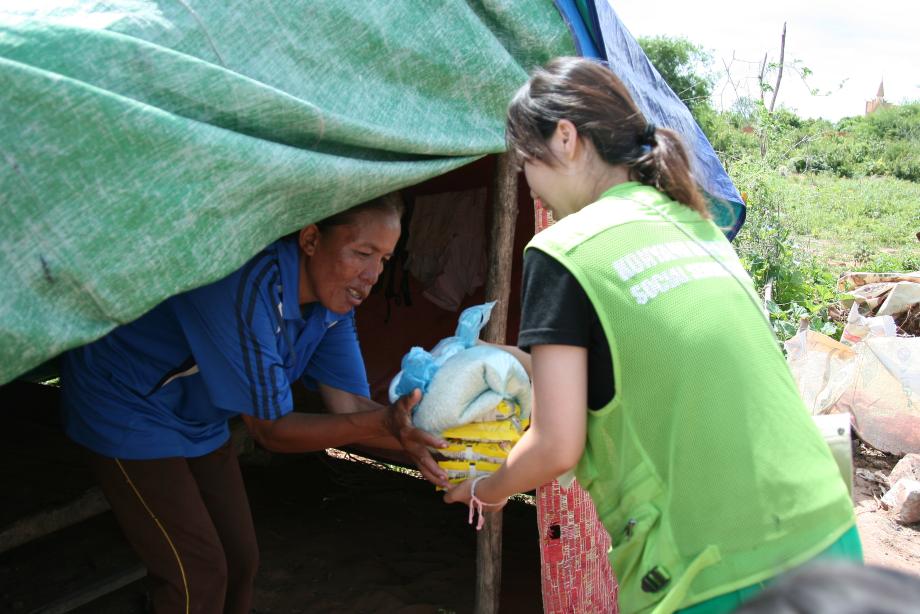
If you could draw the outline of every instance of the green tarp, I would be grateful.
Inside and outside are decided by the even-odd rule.
[[[275,238],[364,200],[441,174],[504,148],[503,121],[506,104],[532,68],[553,56],[574,54],[571,38],[551,0],[256,1],[229,3],[217,0],[130,0],[95,2],[7,2],[0,9],[0,250],[0,384],[69,348],[98,338],[119,324],[131,321],[167,297],[226,275]]]

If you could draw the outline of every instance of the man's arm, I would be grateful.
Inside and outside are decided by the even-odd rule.
[[[338,388],[319,383],[317,387],[327,412],[340,415],[379,410],[384,409],[384,406],[369,398],[348,392]],[[377,436],[365,440],[352,442],[363,446],[386,450],[401,450],[405,449],[392,433],[388,432],[381,436]]]
[[[402,449],[408,453],[426,479],[437,485],[446,486],[446,473],[436,464],[427,447],[443,447],[446,442],[411,426],[411,408],[421,399],[418,391],[404,397],[387,408],[363,397],[340,390],[321,386],[321,395],[333,414],[289,413],[275,420],[264,420],[243,414],[243,420],[256,441],[265,448],[278,452],[303,452],[354,444]]]
[[[395,428],[385,436],[354,442],[360,446],[385,452],[394,450],[405,453],[410,461],[414,463],[428,480],[443,487],[447,485],[447,473],[437,465],[428,448],[446,447],[447,443],[441,439],[414,427],[411,422],[411,409],[420,402],[421,395],[419,390],[396,401],[398,406],[405,401],[405,407],[398,410],[396,421],[392,424]],[[344,414],[383,409],[384,407],[371,399],[320,383],[318,389],[327,409],[334,414]],[[399,458],[399,462],[405,462],[406,458]],[[436,476],[435,480],[428,476]]]

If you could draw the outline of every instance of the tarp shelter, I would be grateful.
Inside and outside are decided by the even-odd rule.
[[[150,0],[32,2],[23,0],[0,7],[0,233],[0,383],[7,382],[65,350],[93,340],[143,313],[167,297],[225,276],[274,239],[358,202],[447,173],[504,149],[503,124],[506,104],[532,68],[554,56],[581,53],[607,59],[655,123],[680,129],[693,145],[696,175],[713,200],[722,202],[719,218],[732,235],[744,218],[740,198],[688,113],[650,65],[606,1],[494,0],[404,1],[359,3],[344,0],[226,3],[209,0],[170,2]]]

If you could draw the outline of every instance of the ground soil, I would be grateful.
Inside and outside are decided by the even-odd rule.
[[[856,470],[853,495],[859,533],[863,542],[866,563],[893,568],[920,576],[920,525],[901,525],[891,511],[885,510],[879,500],[888,489],[887,478],[899,458],[876,450],[857,441],[854,459]]]
[[[275,456],[256,453],[247,457],[244,472],[263,558],[256,587],[256,613],[379,612],[411,614],[472,611],[475,585],[475,532],[468,526],[465,507],[444,505],[429,484],[404,473],[383,470],[377,465],[320,455]],[[23,613],[42,611],[43,607],[94,583],[138,566],[109,512],[0,555],[0,612]],[[52,418],[37,411],[9,412],[3,403],[5,428],[0,435],[0,527],[81,493],[93,485],[72,445],[61,435]],[[883,486],[872,480],[887,476],[897,459],[862,446],[856,456],[855,507],[867,561],[920,575],[920,527],[904,527],[877,503]],[[511,502],[504,512],[504,557],[501,612],[541,612],[535,508],[523,502]],[[139,580],[76,610],[84,614],[141,614],[145,612],[146,588]]]
[[[420,479],[364,464],[317,455],[272,458],[268,465],[243,467],[262,553],[254,608],[257,613],[358,612],[428,613],[472,611],[475,582],[475,532],[468,526],[465,507],[444,505],[434,489]],[[0,558],[0,612],[31,612],[83,586],[138,564],[123,540],[109,512],[96,518],[14,550]],[[504,511],[504,571],[503,612],[540,612],[538,556],[534,507],[515,501]],[[75,611],[87,614],[141,614],[145,612],[146,586],[139,581]]]
[[[476,531],[467,524],[467,508],[444,504],[432,485],[407,473],[320,453],[301,455],[273,455],[258,451],[243,455],[243,470],[262,554],[255,601],[256,613],[377,612],[412,614],[472,611],[474,602]],[[47,508],[66,504],[94,486],[78,449],[62,435],[57,419],[55,391],[38,388],[18,389],[16,394],[0,388],[0,404],[5,426],[0,433],[0,531]],[[139,562],[125,542],[110,511],[0,554],[0,613],[37,613],[77,592],[139,566]],[[541,608],[535,507],[513,500],[504,510],[502,608],[504,612],[540,612]],[[146,587],[142,579],[76,610],[84,614],[143,614],[146,610]]]

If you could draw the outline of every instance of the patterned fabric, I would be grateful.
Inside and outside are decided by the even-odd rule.
[[[596,510],[588,494],[574,481],[566,491],[555,481],[538,488],[536,497],[541,561],[541,583],[545,614],[595,613],[600,614],[618,614],[617,602],[618,586],[607,555],[611,543],[609,535],[597,516]],[[535,205],[535,232],[539,232],[553,223],[552,213],[536,200]]]
[[[618,585],[607,556],[611,538],[598,518],[595,507],[589,495],[575,482],[566,490],[555,481],[537,490],[537,504],[541,559],[541,582],[545,614],[615,614],[619,611],[617,603]]]

